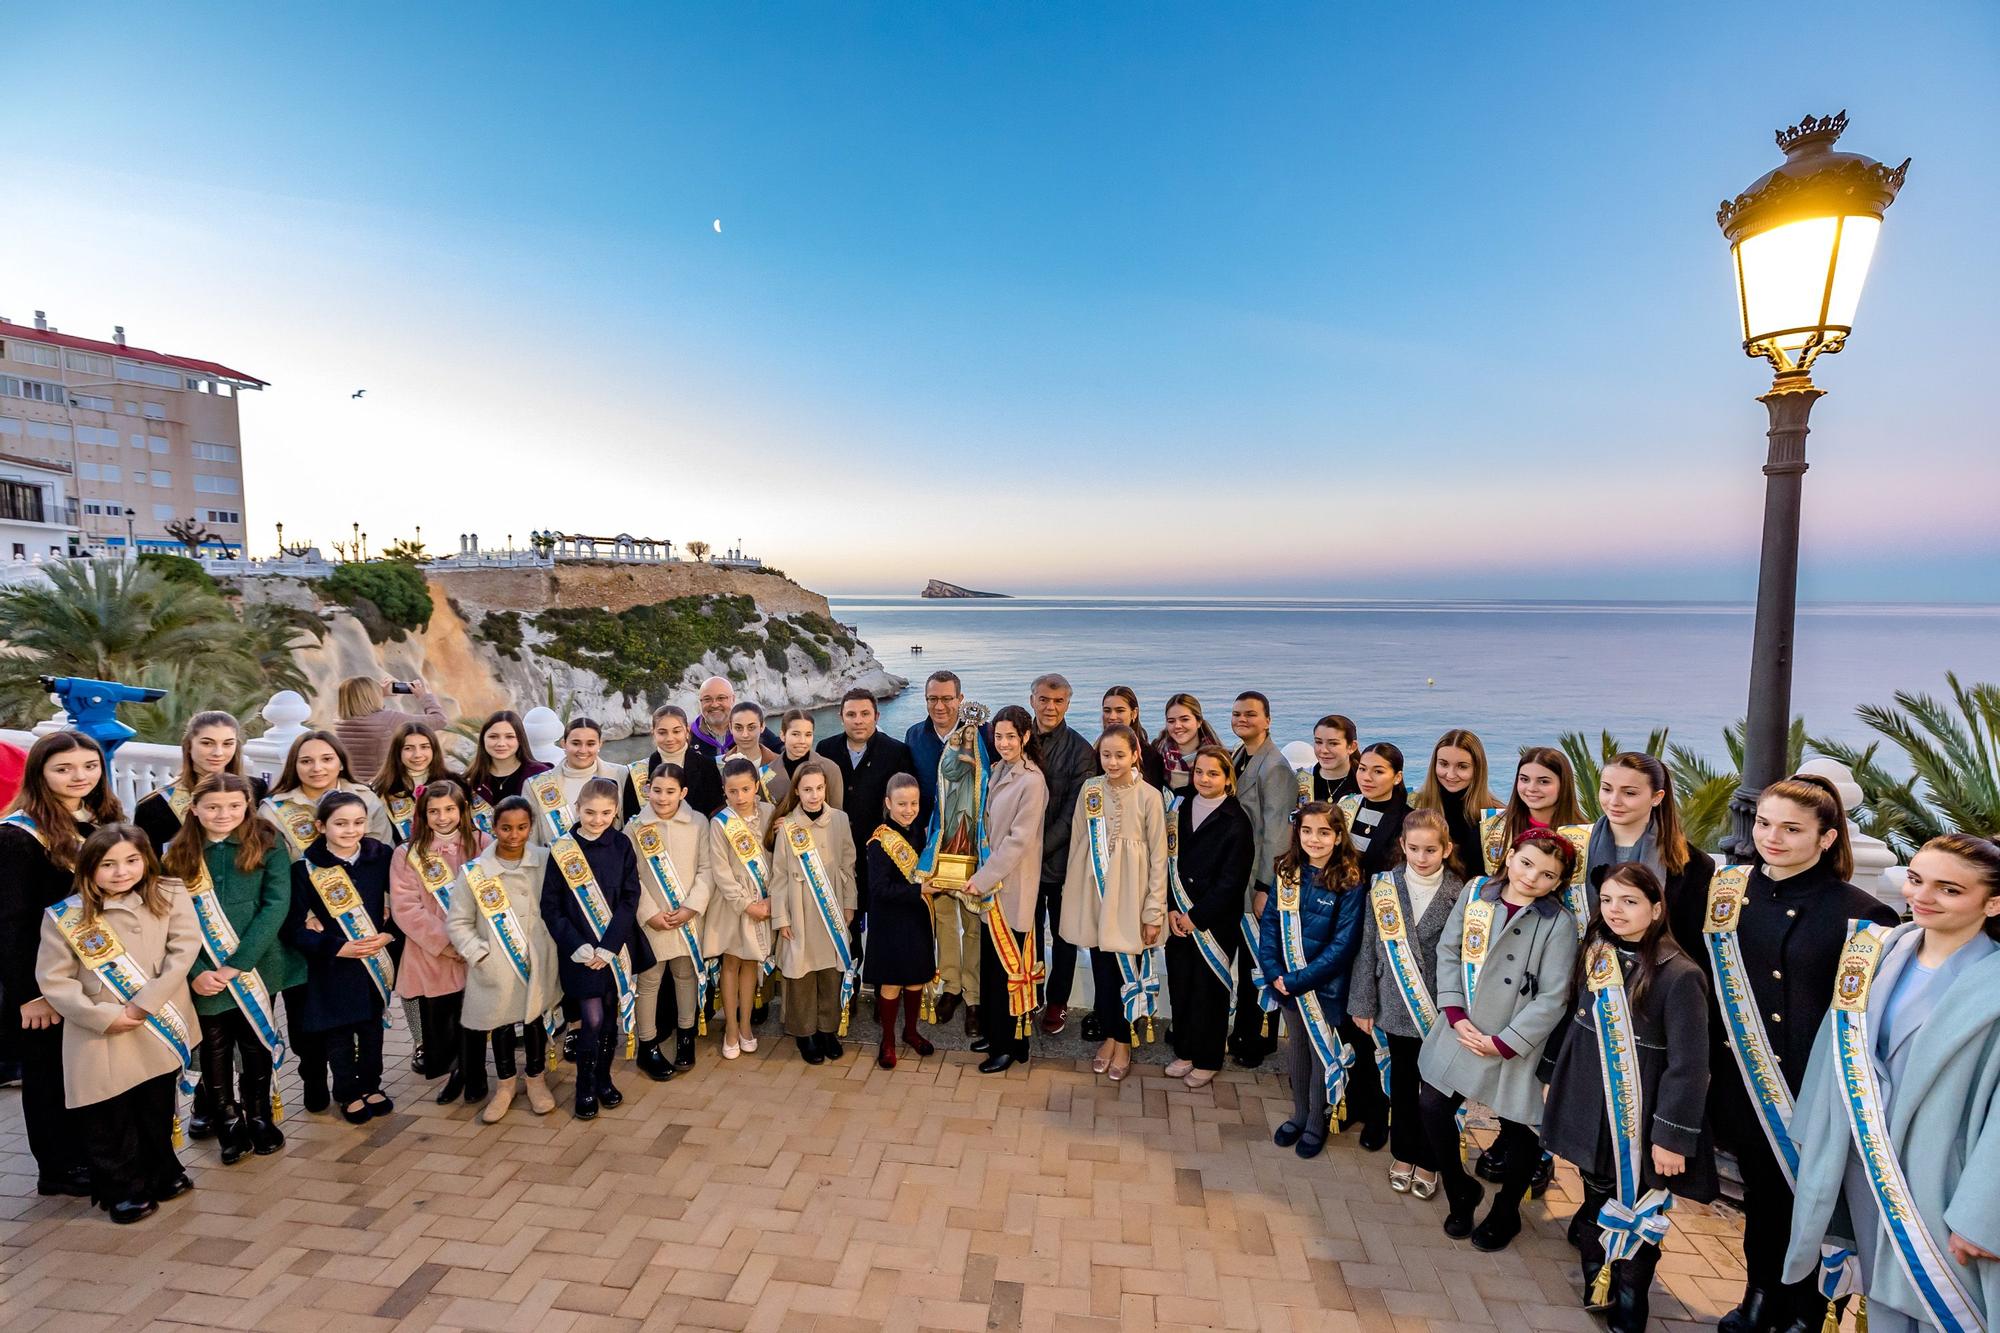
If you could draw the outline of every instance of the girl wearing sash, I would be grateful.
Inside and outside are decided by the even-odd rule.
[[[596,777],[585,784],[577,798],[575,831],[551,845],[540,894],[540,914],[555,944],[563,995],[576,1005],[580,1026],[575,1048],[576,1073],[575,1116],[581,1120],[594,1119],[600,1106],[616,1109],[624,1099],[611,1079],[617,1040],[637,993],[628,993],[632,976],[654,965],[653,955],[636,922],[640,896],[638,864],[633,844],[614,830],[622,784]]]
[[[788,770],[780,755],[763,742],[765,714],[761,706],[748,701],[735,704],[730,713],[730,747],[718,760],[726,774],[728,761],[739,758],[753,766],[759,781],[759,799],[774,806],[784,800],[790,789]]]
[[[688,804],[688,772],[678,764],[661,763],[647,784],[648,806],[624,826],[638,856],[641,898],[637,919],[659,964],[637,975],[637,1063],[642,1073],[661,1082],[694,1066],[697,1019],[701,1012],[703,959],[700,922],[712,893],[708,854],[709,821]],[[664,1014],[672,1014],[677,1028],[675,1053],[670,1061],[659,1051]],[[669,1003],[660,1003],[664,976],[672,975]]]
[[[815,729],[811,713],[801,708],[786,711],[781,720],[780,733],[782,744],[781,762],[788,781],[795,781],[800,766],[814,758]],[[827,778],[826,803],[837,809],[844,809],[844,780],[836,764],[823,764]]]
[[[996,709],[988,728],[996,761],[989,767],[985,812],[987,855],[962,891],[983,917],[980,951],[980,990],[985,1017],[972,1049],[988,1054],[978,1069],[985,1074],[1000,1073],[1030,1057],[1029,1031],[1042,970],[1041,951],[1033,933],[1041,867],[1048,791],[1040,766],[1040,742],[1030,713],[1018,704]]]
[[[1370,907],[1349,985],[1348,1004],[1352,1023],[1364,1039],[1362,1053],[1377,1039],[1386,1041],[1388,1050],[1390,1185],[1393,1191],[1430,1199],[1439,1187],[1438,1162],[1421,1120],[1419,1063],[1423,1039],[1440,1020],[1435,1001],[1437,945],[1465,883],[1450,863],[1452,846],[1445,817],[1435,809],[1418,809],[1405,817],[1399,842],[1404,862],[1369,881]]]
[[[1644,864],[1663,885],[1667,928],[1690,959],[1702,950],[1701,934],[1715,863],[1704,851],[1689,845],[1683,832],[1671,773],[1657,757],[1638,752],[1625,752],[1610,759],[1600,771],[1599,803],[1603,813],[1590,830],[1586,855],[1585,883],[1599,883],[1598,872],[1607,867],[1629,863]]]
[[[1321,718],[1314,726],[1312,743],[1315,759],[1313,764],[1299,773],[1300,802],[1317,801],[1338,806],[1344,798],[1360,791],[1356,770],[1360,750],[1357,729],[1353,721],[1344,715],[1331,714]]]
[[[131,820],[147,833],[157,854],[164,855],[166,847],[181,827],[195,787],[203,778],[221,772],[247,778],[252,787],[252,811],[269,794],[262,778],[246,774],[241,755],[242,736],[240,724],[232,714],[222,711],[203,711],[189,719],[181,741],[182,769],[173,782],[139,800]]]
[[[332,1077],[332,1095],[348,1122],[358,1124],[393,1111],[393,1103],[381,1090],[383,1029],[395,971],[391,946],[399,943],[388,908],[392,849],[367,836],[368,807],[358,794],[338,789],[321,796],[317,812],[320,831],[292,865],[291,904],[281,936],[307,958],[307,975],[301,1013],[304,1030],[321,1038]]]
[[[1219,738],[1203,716],[1199,700],[1191,694],[1178,693],[1169,697],[1164,710],[1163,732],[1156,744],[1169,793],[1187,794],[1192,788],[1192,766],[1198,750],[1205,745],[1221,745]]]
[[[1482,878],[1465,887],[1439,938],[1435,999],[1443,1021],[1433,1026],[1420,1053],[1420,1114],[1439,1166],[1449,1209],[1443,1230],[1488,1252],[1504,1249],[1521,1230],[1520,1205],[1543,1158],[1537,1132],[1543,1114],[1543,1091],[1537,1070],[1546,1044],[1565,1014],[1578,941],[1576,928],[1559,895],[1573,871],[1577,853],[1568,841],[1550,829],[1531,829],[1519,838],[1506,862],[1504,879]],[[1467,1099],[1487,1105],[1500,1119],[1504,1178],[1485,1219],[1473,1224],[1484,1191],[1462,1165],[1456,1111]]]
[[[396,976],[396,995],[418,1005],[428,1063],[415,1071],[424,1078],[447,1077],[436,1104],[447,1105],[462,1095],[468,1103],[485,1101],[487,1089],[483,1048],[476,1064],[464,1060],[461,1018],[465,980],[464,960],[449,938],[447,916],[451,887],[464,864],[477,856],[484,843],[472,822],[468,797],[463,787],[450,778],[437,778],[422,789],[419,825],[409,841],[395,851],[390,864],[390,912],[405,941]]]
[[[630,778],[627,766],[601,758],[602,725],[592,718],[580,716],[569,720],[562,737],[563,759],[556,771],[565,806],[573,810],[584,785],[593,779],[602,778],[618,784],[622,811],[623,794]]]
[[[826,803],[825,761],[801,764],[788,795],[775,812],[764,838],[767,858],[773,867],[771,924],[776,933],[775,954],[783,980],[782,1028],[795,1039],[804,1062],[815,1065],[841,1056],[840,1029],[855,979],[853,959],[848,949],[848,931],[856,910],[856,849],[847,815]]]
[[[533,842],[534,810],[525,797],[504,797],[493,813],[493,840],[478,857],[464,865],[451,893],[446,926],[452,945],[465,960],[465,989],[461,1020],[464,1037],[462,1064],[468,1070],[485,1064],[485,1047],[490,1034],[496,1080],[492,1097],[480,1114],[483,1124],[499,1123],[516,1097],[516,1025],[522,1030],[526,1093],[534,1115],[547,1115],[556,1104],[544,1076],[547,1046],[544,1018],[561,1000],[556,947],[540,915],[539,904],[548,852]]]
[[[1358,790],[1338,804],[1361,860],[1363,886],[1372,885],[1376,876],[1391,871],[1401,858],[1400,831],[1408,810],[1402,751],[1390,742],[1376,742],[1363,749],[1353,768]],[[1347,1084],[1345,1126],[1360,1125],[1360,1147],[1369,1152],[1382,1150],[1390,1138],[1390,1108],[1383,1094],[1373,1040],[1349,1019],[1341,1024],[1341,1040],[1358,1053]]]
[[[1800,774],[1767,787],[1758,802],[1753,833],[1759,865],[1719,867],[1710,885],[1708,914],[1698,957],[1714,992],[1709,1115],[1719,1146],[1734,1153],[1742,1179],[1746,1284],[1743,1301],[1718,1324],[1725,1333],[1762,1333],[1799,1324],[1809,1333],[1819,1328],[1829,1304],[1819,1281],[1784,1282],[1785,1242],[1792,1228],[1794,1167],[1787,1123],[1806,1072],[1814,1038],[1827,1011],[1851,919],[1895,926],[1897,913],[1848,881],[1853,867],[1845,816],[1833,786],[1823,778]]]
[[[110,784],[103,752],[96,741],[73,731],[56,731],[38,739],[28,753],[21,786],[5,819],[0,821],[0,1003],[6,1007],[5,1023],[19,1028],[22,1113],[30,1149],[38,1169],[38,1194],[84,1197],[91,1193],[86,1167],[65,1112],[63,1025],[37,983],[37,962],[44,912],[74,893],[78,853],[94,830],[122,819],[122,810]]]
[[[770,859],[762,846],[775,810],[759,798],[761,786],[758,770],[750,761],[737,757],[729,759],[723,771],[724,807],[710,824],[709,862],[715,894],[703,916],[703,946],[706,957],[720,959],[720,980],[724,1025],[721,1052],[724,1059],[736,1059],[742,1051],[754,1052],[758,1043],[750,1023],[756,989],[773,951]]]
[[[1092,1061],[1093,1070],[1120,1082],[1130,1070],[1133,1021],[1152,1010],[1158,987],[1150,954],[1163,935],[1167,901],[1165,813],[1160,792],[1144,783],[1137,767],[1140,747],[1136,733],[1121,724],[1102,733],[1096,747],[1102,774],[1084,781],[1072,820],[1072,836],[1059,930],[1064,940],[1090,951],[1096,1016],[1105,1037]]]
[[[179,886],[160,877],[148,836],[134,825],[111,822],[93,832],[76,854],[74,895],[49,908],[42,922],[36,972],[42,999],[60,1015],[65,1102],[75,1114],[66,1131],[76,1137],[89,1170],[92,1196],[118,1224],[136,1222],[158,1210],[156,1206],[193,1188],[172,1147],[176,1092],[194,1077],[196,1026],[186,976],[201,947],[193,906]]]
[[[1818,1271],[1824,1244],[1856,1249],[1870,1333],[1911,1333],[1923,1327],[1957,1331],[1988,1327],[2000,1309],[2000,1124],[1992,1094],[2000,1076],[2000,847],[1984,838],[1954,832],[1931,840],[1912,858],[1903,890],[1913,922],[1851,941],[1841,963],[1835,1003],[1818,1035],[1790,1127],[1799,1154],[1798,1186],[1785,1276],[1808,1281]],[[1900,1217],[1882,1207],[1885,1196],[1903,1204]],[[1855,1145],[1864,1137],[1874,1150],[1865,1155]]]
[[[1443,733],[1435,744],[1423,783],[1411,802],[1412,808],[1437,810],[1445,817],[1449,836],[1449,862],[1453,873],[1463,880],[1485,872],[1484,858],[1480,836],[1481,814],[1502,804],[1490,790],[1487,752],[1479,737],[1470,730],[1455,728]]]
[[[251,1151],[268,1156],[283,1147],[285,1139],[276,1122],[272,1080],[275,1051],[280,1051],[275,997],[305,980],[305,961],[279,937],[290,906],[290,860],[269,823],[252,815],[253,787],[247,778],[224,772],[205,777],[195,786],[189,815],[168,847],[164,873],[185,885],[195,906],[204,946],[189,975],[200,1029],[202,1084],[209,1092],[223,1165],[232,1165]],[[240,1092],[235,1072],[240,1061]]]
[[[1172,1023],[1169,1036],[1175,1058],[1164,1071],[1169,1078],[1181,1078],[1191,1090],[1206,1087],[1223,1066],[1233,984],[1230,967],[1249,888],[1256,833],[1234,794],[1235,774],[1226,749],[1213,744],[1196,751],[1192,771],[1193,791],[1170,812],[1170,895],[1165,956]]]
[[[1167,785],[1165,764],[1159,752],[1149,739],[1140,718],[1140,706],[1136,692],[1128,685],[1114,685],[1107,690],[1100,704],[1103,727],[1124,726],[1132,730],[1139,743],[1139,769],[1146,782],[1154,787],[1164,789]]]
[[[1582,1176],[1583,1198],[1569,1228],[1570,1243],[1580,1251],[1587,1306],[1608,1309],[1611,1333],[1646,1333],[1649,1285],[1660,1254],[1658,1237],[1641,1227],[1607,1266],[1604,1207],[1614,1200],[1623,1226],[1652,1215],[1662,1234],[1672,1198],[1708,1203],[1718,1192],[1713,1146],[1705,1125],[1709,1051],[1705,976],[1668,930],[1665,889],[1649,865],[1627,860],[1599,874],[1598,909],[1580,948],[1571,1020],[1550,1043],[1557,1053],[1548,1087],[1541,1137],[1545,1149],[1574,1163]],[[1614,1119],[1607,1109],[1615,1098],[1622,1107],[1636,1091],[1632,1114]]]
[[[877,990],[876,1013],[881,1032],[877,1064],[889,1070],[896,1066],[896,1014],[901,1007],[903,1043],[922,1057],[932,1055],[935,1047],[917,1029],[923,1005],[923,991],[937,973],[936,941],[931,908],[933,890],[926,875],[918,870],[918,850],[925,836],[915,827],[921,815],[921,792],[916,776],[898,773],[889,779],[885,794],[886,822],[872,835],[867,849],[871,904],[863,979]]]
[[[492,714],[480,729],[473,759],[464,776],[466,784],[474,797],[476,818],[482,807],[496,810],[499,802],[510,796],[521,795],[527,779],[549,770],[550,765],[534,759],[528,752],[525,726],[519,714],[511,710],[500,710]]]
[[[1557,829],[1582,823],[1582,812],[1577,800],[1575,773],[1566,755],[1559,749],[1535,745],[1522,751],[1506,808],[1482,810],[1481,839],[1488,874],[1498,875],[1509,849],[1530,829]]]
[[[722,805],[720,775],[713,755],[692,738],[685,710],[669,703],[654,709],[651,721],[653,748],[642,762],[634,762],[623,807],[627,820],[642,812],[648,803],[645,787],[660,766],[670,763],[683,768],[683,801],[706,820]],[[672,991],[667,990],[665,1003],[671,1003]]]
[[[399,724],[390,738],[382,766],[369,785],[378,801],[371,813],[369,835],[389,846],[400,845],[412,839],[420,824],[417,802],[424,785],[433,779],[456,777],[442,761],[442,751],[435,731],[422,721],[412,720]]]
[[[1272,1138],[1279,1147],[1292,1147],[1300,1158],[1317,1157],[1327,1137],[1329,1118],[1352,1053],[1343,1050],[1335,1030],[1346,1021],[1346,1001],[1352,965],[1363,935],[1368,898],[1361,890],[1359,858],[1337,809],[1313,801],[1299,808],[1287,850],[1277,858],[1275,891],[1268,897],[1260,922],[1257,951],[1267,989],[1287,1015],[1287,1059],[1294,1106],[1293,1117],[1280,1124]]]

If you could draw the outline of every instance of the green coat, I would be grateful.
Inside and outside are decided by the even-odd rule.
[[[306,981],[304,959],[278,937],[291,901],[290,859],[281,841],[269,851],[258,869],[242,872],[235,864],[240,840],[233,838],[206,845],[203,856],[212,882],[225,914],[239,935],[239,946],[228,962],[240,970],[256,969],[272,996]],[[229,1012],[235,1003],[227,991],[214,996],[195,995],[196,1012],[205,1016]],[[190,979],[212,969],[204,950],[191,970]]]

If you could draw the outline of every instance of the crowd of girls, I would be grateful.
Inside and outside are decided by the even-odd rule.
[[[178,1094],[201,1084],[187,1126],[230,1163],[284,1149],[273,1066],[296,1062],[306,1108],[360,1123],[386,1114],[381,1037],[396,999],[418,1038],[417,1072],[498,1124],[523,1090],[534,1115],[555,1109],[551,1069],[569,1062],[576,1118],[620,1106],[619,1064],[661,1082],[691,1068],[712,1020],[724,1060],[756,1051],[767,1002],[806,1064],[841,1059],[846,1029],[872,992],[882,1068],[934,1051],[923,1031],[939,982],[938,899],[955,894],[977,920],[980,1071],[1005,1072],[1066,1021],[1043,962],[1060,944],[1090,953],[1092,1070],[1115,1084],[1163,1020],[1174,1080],[1205,1089],[1230,1057],[1255,1067],[1281,1032],[1294,1107],[1273,1141],[1308,1159],[1350,1127],[1362,1151],[1386,1150],[1389,1188],[1440,1207],[1443,1231],[1489,1252],[1510,1245],[1552,1156],[1580,1172],[1584,1203],[1569,1223],[1581,1298],[1621,1330],[1639,1330],[1673,1203],[1716,1197],[1718,1148],[1732,1154],[1743,1184],[1745,1292],[1721,1324],[1732,1333],[1809,1333],[1862,1295],[1879,1327],[1978,1327],[2000,1296],[2000,1129],[1987,1133],[2000,1056],[2000,848],[1970,833],[1933,840],[1912,859],[1901,916],[1853,884],[1846,820],[1830,783],[1794,776],[1761,794],[1751,856],[1724,867],[1685,838],[1670,771],[1647,753],[1608,759],[1586,822],[1570,761],[1556,748],[1524,749],[1499,797],[1484,744],[1465,728],[1440,735],[1421,773],[1339,713],[1314,726],[1312,763],[1294,772],[1272,743],[1263,695],[1236,699],[1226,748],[1191,695],[1170,698],[1153,741],[1132,690],[1109,691],[1094,745],[1067,727],[1068,683],[1043,677],[1028,708],[1002,707],[978,734],[937,723],[939,784],[975,782],[982,799],[977,861],[967,883],[941,879],[919,778],[868,769],[872,730],[814,747],[810,716],[787,713],[772,736],[755,706],[738,704],[698,733],[678,707],[658,710],[645,763],[607,762],[595,721],[570,720],[559,765],[536,763],[514,712],[487,717],[462,775],[426,722],[397,725],[372,783],[358,783],[336,734],[301,734],[269,791],[242,771],[240,730],[227,714],[200,713],[188,727],[181,775],[124,819],[95,742],[67,731],[40,738],[0,835],[0,983],[23,1063],[23,1114],[42,1193],[85,1195],[128,1222],[191,1187],[172,1146]],[[1500,1122],[1490,1146],[1468,1150],[1468,1103]],[[1080,779],[1053,796],[1053,754]]]

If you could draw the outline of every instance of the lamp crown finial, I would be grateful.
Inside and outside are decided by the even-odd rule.
[[[1847,111],[1843,109],[1835,115],[1822,117],[1806,116],[1796,124],[1776,131],[1774,136],[1778,147],[1789,156],[1796,151],[1822,151],[1832,145],[1844,131],[1848,122]]]

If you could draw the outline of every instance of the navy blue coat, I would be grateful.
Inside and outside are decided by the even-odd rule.
[[[1287,1009],[1296,1009],[1295,996],[1309,990],[1316,992],[1329,1022],[1345,1022],[1349,976],[1362,940],[1369,907],[1368,893],[1360,884],[1343,892],[1329,892],[1319,871],[1307,864],[1302,870],[1300,916],[1307,965],[1294,971],[1283,965],[1279,936],[1278,890],[1270,892],[1260,924],[1257,954],[1267,985],[1275,978],[1283,977],[1289,996],[1270,991]]]
[[[577,948],[586,943],[613,951],[626,949],[632,976],[653,966],[656,961],[643,931],[637,929],[636,916],[640,899],[636,849],[630,840],[613,828],[594,841],[577,832],[573,835],[610,910],[611,918],[602,940],[597,937],[553,855],[546,865],[540,903],[541,915],[557,947],[561,985],[566,996],[573,999],[615,996],[616,981],[611,968],[593,969],[572,959]]]
[[[307,966],[302,1025],[306,1031],[317,1032],[380,1019],[385,1003],[363,960],[337,956],[347,937],[328,912],[310,878],[310,868],[341,864],[328,851],[323,837],[315,839],[291,868],[292,886],[291,903],[280,936],[305,957]],[[357,858],[349,873],[362,904],[376,929],[391,934],[397,941],[388,952],[392,960],[400,956],[402,935],[388,913],[389,873],[394,850],[376,839],[364,837]],[[311,929],[307,922],[317,920],[321,929]]]

